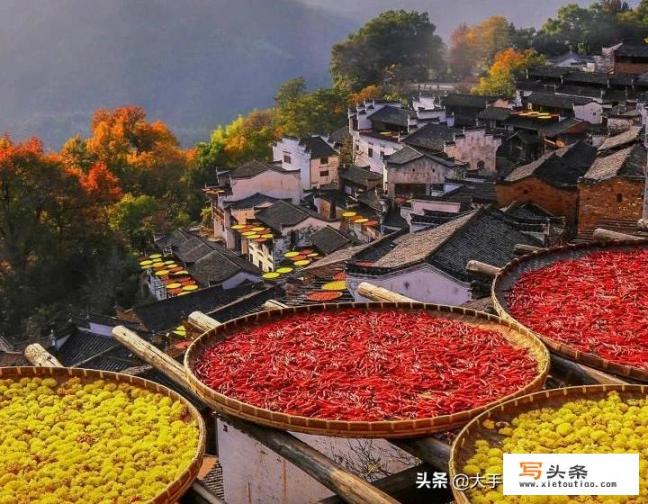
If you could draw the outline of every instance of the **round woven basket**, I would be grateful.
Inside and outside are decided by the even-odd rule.
[[[545,346],[530,332],[492,315],[458,307],[417,303],[334,303],[330,304],[318,304],[265,311],[235,319],[205,333],[192,343],[185,355],[185,365],[188,382],[198,395],[210,401],[218,411],[262,425],[290,431],[329,436],[364,438],[403,438],[421,436],[462,426],[477,414],[502,401],[538,390],[543,386],[549,367],[549,355]],[[344,421],[292,415],[257,407],[219,393],[201,382],[194,372],[194,368],[204,351],[233,334],[244,330],[252,324],[275,320],[294,313],[343,310],[348,308],[363,309],[393,309],[423,311],[437,313],[439,317],[458,320],[485,329],[498,331],[515,346],[526,348],[537,364],[537,374],[533,380],[515,393],[475,409],[437,417],[387,421]]]
[[[83,383],[91,382],[100,379],[110,382],[119,383],[127,383],[168,397],[175,401],[179,401],[185,405],[192,419],[197,423],[199,430],[199,440],[198,447],[191,462],[179,478],[169,484],[163,492],[150,502],[154,504],[170,504],[176,502],[189,488],[197,476],[204,456],[206,439],[206,430],[204,420],[196,408],[182,396],[170,389],[157,383],[137,377],[124,374],[103,371],[78,368],[52,367],[0,367],[0,379],[18,379],[26,377],[50,377],[56,379],[58,383],[71,378],[80,378]]]
[[[491,420],[495,422],[509,422],[520,414],[533,410],[544,408],[558,408],[567,402],[580,399],[595,400],[603,399],[610,391],[617,391],[623,399],[641,398],[645,399],[648,394],[648,385],[594,385],[562,388],[542,391],[516,398],[500,404],[482,413],[465,426],[455,440],[452,446],[449,464],[450,482],[458,474],[462,474],[462,469],[466,463],[474,454],[474,442],[481,439],[497,443],[505,438],[494,429],[488,429],[483,426],[484,420]],[[453,488],[455,502],[459,504],[470,504],[470,500],[465,492]]]
[[[507,295],[510,290],[524,272],[546,266],[560,260],[578,258],[593,252],[608,250],[630,250],[648,247],[648,242],[609,241],[577,244],[537,251],[514,259],[498,272],[492,284],[491,293],[493,303],[496,311],[501,318],[534,334],[542,340],[551,351],[566,357],[574,361],[618,375],[643,382],[648,382],[648,371],[631,366],[611,362],[594,354],[581,352],[573,347],[557,341],[532,330],[516,320],[508,311]]]

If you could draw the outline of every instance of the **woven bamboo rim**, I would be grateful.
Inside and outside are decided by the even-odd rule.
[[[549,407],[555,408],[574,400],[598,400],[604,398],[609,392],[616,391],[624,399],[640,398],[645,399],[648,394],[648,385],[637,385],[633,384],[611,385],[592,385],[562,388],[541,391],[504,402],[484,412],[472,420],[461,431],[452,445],[449,466],[450,481],[461,472],[468,459],[474,454],[474,443],[479,439],[484,439],[492,442],[502,440],[503,436],[496,431],[487,429],[482,425],[484,421],[489,419],[495,422],[508,421],[527,411]],[[470,500],[465,492],[452,488],[456,504],[470,504]]]
[[[445,431],[462,426],[479,413],[503,401],[538,390],[542,387],[549,370],[549,354],[545,346],[531,333],[493,315],[460,307],[418,303],[339,303],[307,305],[259,312],[232,320],[205,333],[193,342],[186,353],[184,363],[188,382],[198,396],[210,401],[219,412],[269,427],[296,432],[337,437],[373,438],[405,438],[428,435],[437,432]],[[255,323],[277,319],[289,314],[296,313],[343,310],[348,308],[365,309],[383,309],[422,310],[438,313],[441,317],[459,320],[479,327],[498,331],[514,346],[527,348],[538,367],[537,376],[523,388],[507,396],[480,407],[452,414],[428,418],[382,421],[356,421],[334,420],[293,415],[257,407],[219,393],[202,383],[194,372],[194,366],[203,351],[235,332]]]
[[[545,266],[559,260],[579,257],[593,252],[607,250],[624,250],[648,247],[648,240],[643,242],[626,241],[593,242],[557,247],[533,252],[514,259],[499,271],[492,284],[491,295],[496,312],[501,318],[534,334],[543,341],[552,352],[559,354],[571,360],[620,376],[643,382],[648,382],[648,371],[637,367],[615,363],[594,354],[582,352],[571,346],[534,331],[515,319],[509,312],[505,294],[516,281],[522,272]]]
[[[186,492],[198,475],[204,455],[206,442],[206,429],[204,420],[198,411],[189,401],[174,391],[158,383],[134,376],[104,371],[79,368],[53,367],[0,367],[0,379],[14,379],[26,377],[52,377],[59,383],[67,379],[77,377],[86,383],[100,379],[111,382],[120,383],[124,382],[168,397],[173,400],[182,402],[187,408],[192,418],[197,423],[199,430],[199,440],[198,447],[190,464],[177,479],[169,484],[163,492],[150,502],[154,504],[170,504],[175,502]]]

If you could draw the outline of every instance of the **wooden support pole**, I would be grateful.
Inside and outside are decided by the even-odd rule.
[[[188,318],[188,322],[200,330],[200,331],[205,332],[215,327],[222,325],[219,322],[199,311],[195,311],[190,314]]]
[[[629,382],[617,377],[595,369],[569,360],[552,353],[551,356],[551,374],[563,379],[571,384],[578,385],[605,384],[627,384]]]
[[[263,308],[267,310],[271,310],[287,308],[289,306],[285,304],[273,299],[270,299],[263,304]]]
[[[450,445],[434,437],[427,437],[423,438],[395,440],[391,440],[392,444],[404,450],[427,463],[434,468],[441,471],[447,471],[451,449]]]
[[[465,269],[470,272],[479,274],[491,277],[495,277],[500,270],[500,268],[480,261],[474,260],[470,260],[467,264]]]
[[[363,282],[358,285],[357,290],[358,294],[373,301],[386,302],[404,302],[408,303],[413,302],[417,302],[416,300],[381,287],[379,287],[367,282]]]
[[[58,360],[39,344],[35,343],[27,346],[24,353],[26,359],[35,366],[46,367],[65,367]],[[192,503],[221,504],[225,503],[212,494],[198,481],[194,481],[192,485],[181,499],[181,503]]]
[[[363,479],[346,471],[326,456],[287,432],[263,427],[232,417],[221,415],[225,421],[247,435],[271,449],[292,463],[351,504],[398,504],[395,500]],[[141,358],[155,367],[181,386],[189,388],[182,366],[178,363],[130,330],[122,326],[113,328],[114,338]],[[206,398],[200,399],[213,409],[218,409],[218,404]],[[204,315],[198,319],[207,324],[211,318]]]
[[[514,253],[520,255],[522,255],[542,250],[545,248],[526,244],[519,243],[521,244],[518,244],[514,245]]]
[[[64,367],[61,363],[42,346],[38,343],[34,343],[27,346],[24,351],[25,358],[32,364],[35,366],[44,367]]]
[[[431,468],[426,464],[421,464],[414,467],[408,468],[402,471],[374,481],[372,484],[377,487],[393,496],[395,496],[404,491],[410,490],[416,487],[417,473],[429,472]],[[337,496],[332,496],[321,500],[316,504],[344,504],[344,501]]]
[[[595,240],[608,241],[620,240],[629,241],[644,241],[647,239],[640,237],[623,233],[601,228],[596,228],[593,233],[593,237]]]

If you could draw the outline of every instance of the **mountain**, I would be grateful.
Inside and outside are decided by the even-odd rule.
[[[541,26],[546,19],[555,15],[559,8],[569,3],[574,3],[585,7],[594,1],[592,0],[429,0],[301,0],[304,4],[322,8],[332,13],[353,19],[361,23],[385,10],[396,9],[427,11],[431,20],[437,27],[437,32],[446,40],[457,25],[463,22],[474,24],[489,16],[498,15],[504,15],[518,27]],[[630,7],[636,5],[639,0],[629,0]]]
[[[357,24],[343,17],[293,0],[113,0],[1,0],[0,6],[0,84],[0,133],[5,131],[17,138],[35,134],[41,136],[49,146],[57,147],[72,134],[87,132],[92,111],[100,107],[111,107],[133,103],[145,107],[150,118],[166,121],[187,145],[205,137],[215,126],[251,109],[270,106],[278,83],[302,74],[312,86],[329,84],[328,63],[331,45],[346,36]]]

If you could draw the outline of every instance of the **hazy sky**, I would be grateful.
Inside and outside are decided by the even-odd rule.
[[[517,26],[539,26],[549,17],[555,14],[558,8],[568,3],[576,3],[582,5],[588,5],[593,2],[589,0],[297,0],[307,4],[312,5],[353,18],[362,23],[382,11],[392,9],[409,9],[427,11],[439,34],[446,38],[458,24],[465,22],[471,24],[493,15],[504,15]],[[640,0],[630,0],[629,5],[635,5]]]

